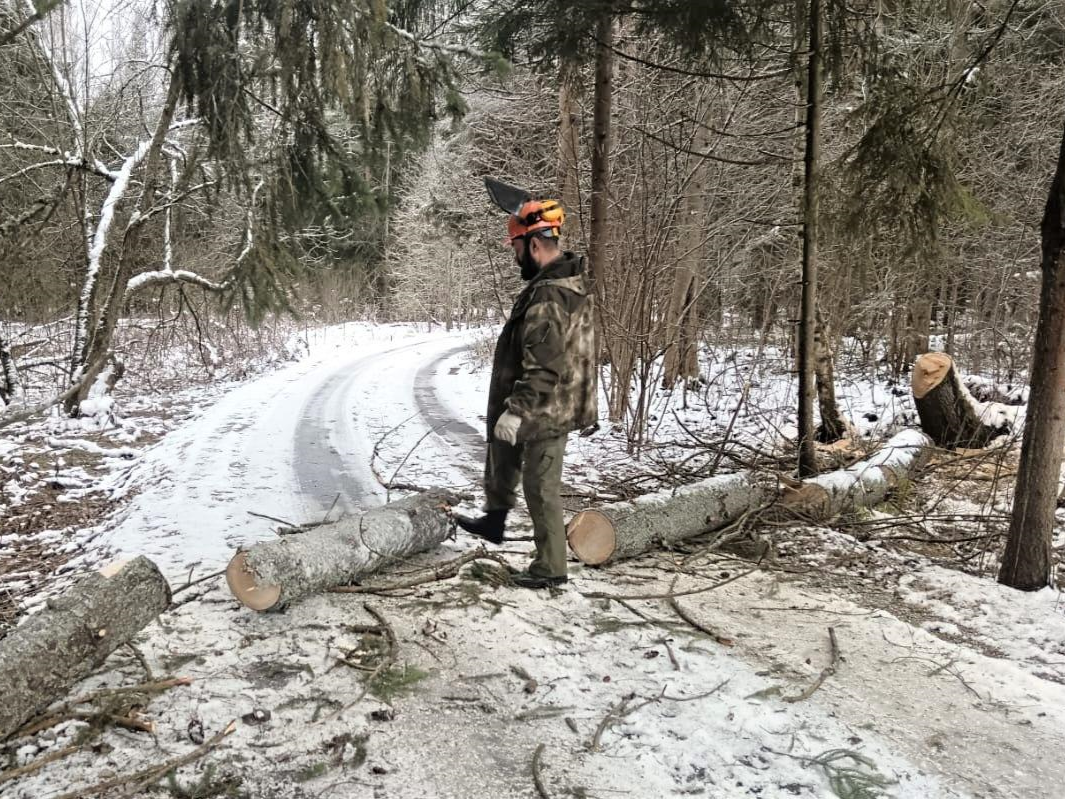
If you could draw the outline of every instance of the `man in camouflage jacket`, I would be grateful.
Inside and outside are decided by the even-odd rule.
[[[515,504],[519,476],[533,525],[536,554],[527,571],[515,576],[516,584],[536,589],[566,582],[566,534],[560,495],[563,459],[568,433],[597,423],[597,383],[592,300],[589,294],[582,258],[560,248],[558,240],[562,219],[561,208],[553,201],[529,201],[509,222],[510,243],[528,284],[518,296],[495,348],[487,411],[488,449],[485,470],[486,515],[476,519],[456,517],[459,526],[493,543],[502,543],[507,513]]]

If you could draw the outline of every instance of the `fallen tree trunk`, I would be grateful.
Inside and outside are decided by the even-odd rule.
[[[870,458],[845,468],[802,481],[791,481],[781,490],[770,483],[769,478],[746,472],[711,478],[675,491],[662,491],[628,502],[615,503],[577,513],[568,526],[569,546],[580,561],[588,565],[598,565],[638,555],[657,546],[670,546],[689,538],[725,527],[751,512],[764,508],[776,519],[797,519],[824,522],[845,511],[878,504],[919,464],[921,452],[932,442],[918,430],[904,430],[889,440]]]
[[[234,596],[248,607],[259,611],[276,609],[301,596],[350,583],[394,561],[439,545],[451,532],[450,506],[453,498],[442,492],[430,492],[412,496],[376,509],[315,528],[310,531],[260,543],[235,555],[226,569],[227,582]]]
[[[998,403],[979,403],[970,393],[958,376],[952,358],[944,353],[935,352],[919,356],[915,361],[911,381],[914,400],[922,428],[938,446],[947,449],[967,448],[972,449],[984,449],[994,438],[1011,432],[1016,415],[1016,408]]]
[[[885,500],[893,489],[919,465],[922,451],[931,445],[930,439],[920,431],[907,429],[895,435],[870,457],[847,468],[831,472],[800,482],[796,481],[785,487],[776,508],[785,515],[816,522],[824,522],[846,511],[873,506]]]
[[[0,702],[0,740],[9,736],[28,720],[68,693],[71,687],[101,665],[116,648],[129,641],[169,606],[171,599],[170,587],[153,562],[142,556],[81,579],[58,598],[50,601],[46,609],[32,616],[0,642],[0,684],[4,701]]]
[[[581,512],[572,519],[567,529],[570,548],[584,564],[597,565],[637,555],[659,545],[669,546],[685,539],[720,528],[737,520],[746,513],[760,507],[776,494],[768,481],[747,471],[708,479],[679,489],[662,491],[647,495],[630,502],[611,503],[600,508]]]

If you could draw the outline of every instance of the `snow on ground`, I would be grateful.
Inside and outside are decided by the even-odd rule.
[[[481,570],[390,596],[331,594],[309,597],[279,614],[257,614],[237,606],[220,578],[178,593],[176,606],[140,635],[137,645],[156,675],[187,675],[195,681],[150,701],[156,737],[109,728],[96,746],[0,787],[3,799],[44,799],[190,751],[197,723],[209,736],[236,718],[238,729],[213,752],[177,772],[172,794],[259,797],[534,797],[533,753],[550,796],[890,797],[1034,797],[1065,781],[1065,764],[1051,754],[1065,746],[1065,612],[1055,591],[1019,595],[981,576],[939,567],[931,555],[903,548],[877,527],[842,531],[806,527],[771,530],[772,555],[757,566],[720,554],[666,551],[597,571],[572,564],[571,584],[559,592],[537,593],[488,584]],[[352,325],[306,333],[306,355],[205,402],[145,452],[143,431],[127,419],[120,437],[102,442],[75,430],[52,432],[64,441],[61,495],[74,500],[87,484],[105,479],[124,500],[118,527],[96,526],[93,533],[124,553],[144,552],[159,560],[177,584],[224,564],[234,546],[271,535],[276,523],[247,511],[299,523],[385,501],[383,485],[458,487],[478,499],[488,364],[468,354],[493,333]],[[791,379],[780,356],[743,351],[704,358],[706,381],[688,394],[656,390],[648,413],[653,429],[640,453],[629,452],[622,424],[570,442],[565,479],[584,498],[678,482],[688,473],[678,463],[708,464],[735,414],[734,434],[745,446],[768,452],[793,424]],[[840,399],[865,436],[878,439],[913,417],[906,388],[859,378],[841,382]],[[373,652],[358,624],[373,623],[364,602],[380,612],[397,632],[399,660],[363,695],[368,673],[344,664]],[[15,744],[8,764],[25,763],[67,745],[84,725],[74,722]],[[142,664],[123,650],[76,690],[141,681]],[[72,452],[115,447],[106,469],[78,474]],[[474,546],[464,535],[400,569],[441,562]],[[720,634],[710,637],[682,619],[660,597],[673,586],[684,614]],[[530,544],[514,540],[502,550],[515,568],[525,564]],[[839,642],[840,662],[811,694],[830,658],[829,627]],[[23,460],[20,473],[46,474],[54,465]],[[0,451],[8,469],[20,455],[17,444]],[[73,545],[53,530],[48,545]],[[519,514],[514,537],[531,532]],[[958,507],[996,509],[960,498]],[[724,453],[721,469],[737,465]]]
[[[937,566],[926,565],[899,579],[899,595],[901,600],[930,614],[934,620],[928,624],[933,631],[956,632],[959,627],[975,641],[1008,659],[1026,664],[1032,672],[1065,685],[1065,593],[1049,587],[1037,592],[1018,592],[997,583],[974,579],[970,576]]]

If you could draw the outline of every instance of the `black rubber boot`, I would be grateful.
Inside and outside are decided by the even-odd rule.
[[[512,581],[515,586],[536,590],[547,588],[553,588],[562,586],[568,581],[566,576],[542,576],[531,574],[527,572],[512,575]]]
[[[454,517],[457,525],[467,532],[475,536],[497,545],[502,543],[504,539],[505,523],[509,510],[489,510],[484,515],[478,518],[472,518],[456,514]]]

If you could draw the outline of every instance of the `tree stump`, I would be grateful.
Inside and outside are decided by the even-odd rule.
[[[0,740],[9,736],[28,720],[68,693],[75,684],[98,668],[116,648],[129,641],[170,605],[171,588],[154,563],[146,558],[138,557],[81,579],[59,597],[49,601],[46,609],[32,616],[0,642],[0,684],[4,701],[0,702]]]
[[[716,530],[737,520],[747,512],[758,508],[774,495],[768,480],[747,472],[711,478],[676,490],[660,491],[629,502],[613,503],[579,513],[572,519],[567,529],[570,548],[581,562],[590,565],[601,565],[612,561],[635,556],[658,546],[669,546],[702,533]]]
[[[1012,425],[1011,413],[999,412],[1004,406],[995,403],[981,404],[974,399],[959,378],[950,355],[936,352],[923,354],[916,359],[911,380],[913,395],[922,428],[938,446],[947,449],[967,448],[972,449],[983,449],[996,437],[1011,432]]]
[[[235,555],[226,570],[226,578],[233,595],[248,607],[259,611],[279,609],[294,599],[337,586],[349,584],[389,563],[435,547],[444,541],[451,532],[450,506],[454,499],[442,492],[430,492],[412,496],[370,511],[317,527],[311,530],[260,543]]]

